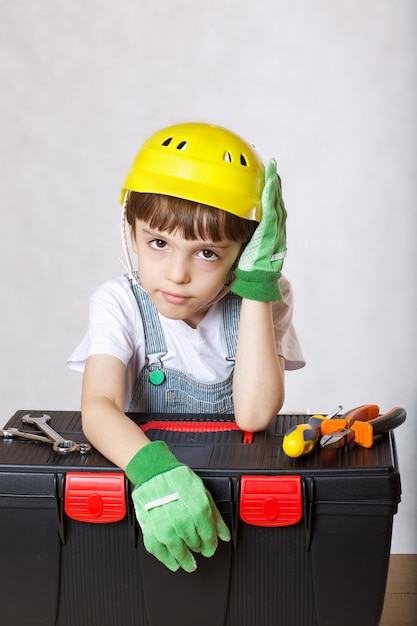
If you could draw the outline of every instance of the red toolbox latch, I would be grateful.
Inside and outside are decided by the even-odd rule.
[[[117,522],[123,519],[126,513],[125,473],[85,472],[68,472],[66,476],[64,503],[65,512],[72,519],[83,522],[96,523],[104,523]]]
[[[252,525],[271,527],[289,526],[298,523],[302,517],[302,493],[301,476],[242,476],[241,481],[240,506],[240,515],[243,521]]]

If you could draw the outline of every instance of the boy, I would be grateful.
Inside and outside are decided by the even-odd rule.
[[[151,412],[234,413],[237,424],[247,432],[265,429],[282,406],[284,395],[284,365],[291,370],[304,364],[291,321],[292,310],[290,285],[280,274],[286,249],[286,216],[275,160],[264,167],[254,148],[230,131],[217,126],[191,123],[168,127],[152,135],[140,149],[122,189],[122,229],[129,274],[105,284],[91,297],[88,335],[69,360],[69,366],[84,370],[82,397],[83,429],[88,439],[106,457],[124,470],[134,486],[132,496],[146,549],[173,571],[181,567],[189,573],[197,567],[192,551],[210,557],[215,553],[218,538],[229,541],[230,533],[205,486],[191,469],[177,461],[163,441],[151,441],[125,414],[125,410]],[[139,271],[133,269],[126,239],[127,220]]]

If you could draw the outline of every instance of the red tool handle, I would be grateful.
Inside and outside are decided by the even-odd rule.
[[[241,431],[243,434],[243,443],[252,443],[253,439],[253,432],[242,431],[234,421],[202,421],[186,420],[182,421],[178,420],[173,421],[165,420],[152,420],[138,426],[145,432],[152,430],[161,430],[183,432],[210,432]]]

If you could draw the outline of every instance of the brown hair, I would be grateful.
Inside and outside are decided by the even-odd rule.
[[[222,210],[206,205],[187,200],[165,195],[146,193],[130,192],[126,208],[126,219],[134,232],[136,219],[144,220],[151,228],[171,233],[177,229],[187,240],[206,239],[214,242],[225,238],[229,240],[244,243],[248,242],[258,224],[254,221],[241,218]]]

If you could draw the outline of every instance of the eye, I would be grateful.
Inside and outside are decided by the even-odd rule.
[[[154,239],[150,241],[149,244],[152,248],[160,250],[160,249],[164,249],[167,245],[167,244],[164,240],[160,239]]]
[[[217,260],[219,257],[214,251],[206,249],[199,251],[199,256],[205,260],[212,261]]]

